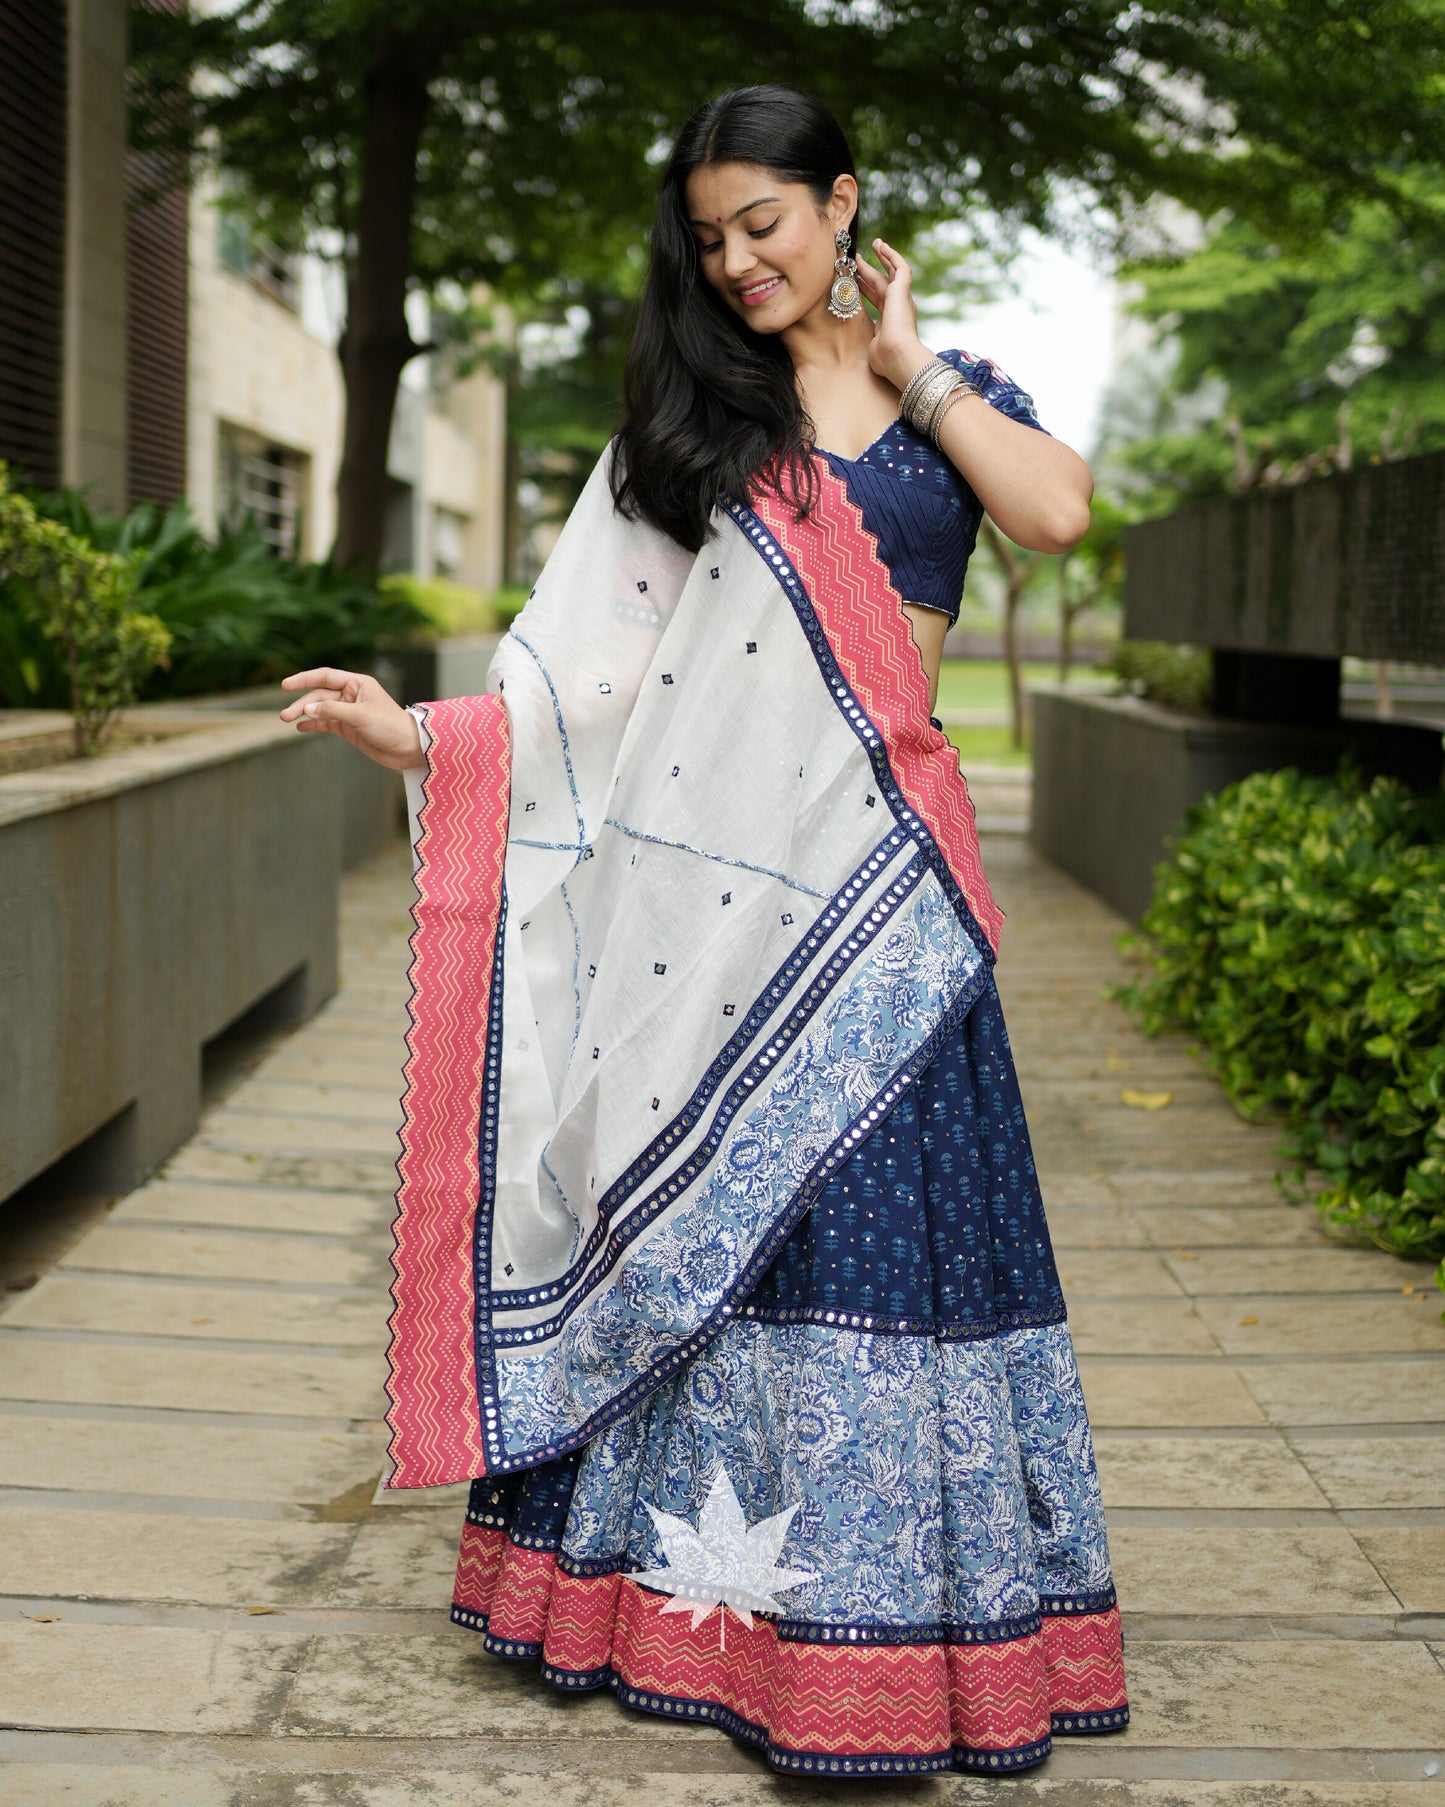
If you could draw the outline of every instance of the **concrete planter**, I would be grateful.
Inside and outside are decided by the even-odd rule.
[[[1349,746],[1368,770],[1391,771],[1418,785],[1439,784],[1440,731],[1411,725],[1349,720],[1319,728],[1222,719],[1131,699],[1079,694],[1054,685],[1031,689],[1034,774],[1029,838],[1036,850],[1094,891],[1132,922],[1138,920],[1149,902],[1154,866],[1167,854],[1167,842],[1192,804],[1255,771],[1293,766],[1313,772],[1332,772]]]
[[[341,864],[348,871],[401,832],[405,824],[405,791],[401,774],[381,767],[347,747],[348,756],[339,762],[341,779]],[[197,711],[263,713],[273,716],[295,697],[275,685],[264,685],[210,696],[148,706],[132,715],[155,715],[175,711],[189,716]]]
[[[270,715],[191,710],[191,732],[170,733],[186,711],[171,704],[163,709],[169,737],[152,745],[0,777],[0,1095],[5,1099],[0,1151],[0,1199],[70,1156],[55,1180],[68,1191],[120,1191],[134,1186],[194,1130],[198,1119],[202,1048],[256,1006],[272,1021],[300,1020],[335,990],[338,890],[343,854],[396,821],[396,781],[336,739],[299,735]]]

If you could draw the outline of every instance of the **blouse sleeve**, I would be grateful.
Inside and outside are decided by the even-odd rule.
[[[966,350],[952,349],[939,352],[939,357],[954,367],[980,390],[989,403],[1010,418],[1047,433],[1037,417],[1032,397],[1015,383],[990,359],[978,356]]]

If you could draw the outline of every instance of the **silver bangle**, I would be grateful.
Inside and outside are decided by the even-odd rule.
[[[936,356],[930,356],[904,387],[900,399],[900,412],[907,418],[911,416],[912,407],[921,387],[928,377],[940,371],[952,369],[944,361]]]
[[[936,440],[936,425],[949,401],[963,386],[956,373],[951,373],[953,379],[946,384],[941,384],[928,395],[926,407],[920,408],[920,427],[930,439]]]
[[[943,418],[953,403],[965,395],[973,395],[986,400],[981,389],[975,385],[961,380],[945,395],[935,411],[929,426],[929,435],[936,447],[940,445],[939,435]]]
[[[949,366],[940,361],[938,368],[929,370],[917,387],[905,410],[906,416],[919,432],[927,432],[927,424],[940,399],[959,382],[957,373]]]
[[[980,387],[967,379],[952,365],[934,355],[910,378],[900,397],[900,413],[916,430],[925,435],[937,446],[939,426],[948,410],[961,395],[974,394],[987,399]]]

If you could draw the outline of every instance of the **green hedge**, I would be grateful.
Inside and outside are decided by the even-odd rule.
[[[1118,678],[1120,691],[1176,708],[1201,709],[1207,705],[1211,686],[1211,664],[1208,650],[1187,644],[1121,639],[1114,647],[1107,668]]]
[[[207,537],[183,503],[164,511],[147,503],[125,516],[93,513],[73,490],[32,496],[36,509],[97,549],[126,558],[136,567],[135,607],[158,619],[170,633],[168,664],[153,674],[142,693],[147,698],[199,695],[278,680],[290,671],[322,663],[368,668],[379,645],[427,630],[427,616],[409,596],[383,589],[367,571],[277,559],[253,525]],[[0,706],[68,708],[70,686],[60,659],[18,585],[0,580]]]
[[[1116,989],[1147,1033],[1179,1028],[1199,1035],[1209,1064],[1244,1115],[1282,1121],[1297,1194],[1313,1196],[1328,1229],[1409,1257],[1445,1257],[1445,796],[1413,792],[1390,778],[1366,780],[1348,766],[1334,778],[1306,777],[1293,770],[1255,774],[1198,805],[1187,817],[1170,858],[1159,867],[1142,937],[1125,938],[1143,968],[1136,982]]]
[[[392,573],[381,578],[382,594],[396,594],[413,602],[436,632],[444,636],[505,633],[530,595],[525,586],[505,587],[487,591],[442,578],[422,578],[410,573]]]

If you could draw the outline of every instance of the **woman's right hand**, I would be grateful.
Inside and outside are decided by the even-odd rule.
[[[317,668],[283,678],[281,688],[307,692],[280,711],[280,720],[294,722],[299,732],[329,732],[343,737],[376,762],[391,769],[417,768],[426,765],[417,718],[393,700],[373,676],[330,668]]]

